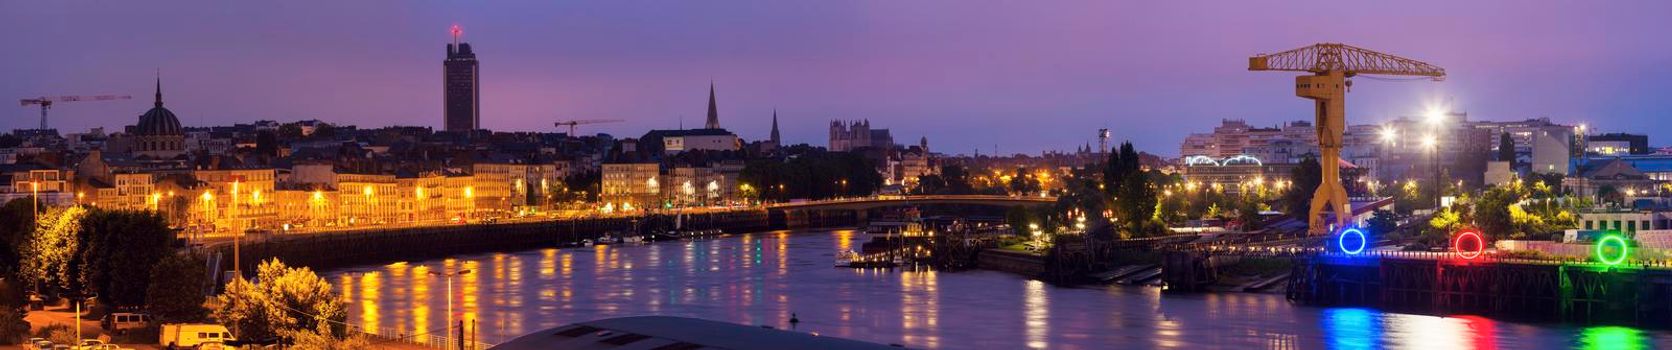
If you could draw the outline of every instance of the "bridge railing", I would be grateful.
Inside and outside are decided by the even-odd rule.
[[[1653,259],[1638,259],[1626,261],[1619,264],[1608,264],[1596,261],[1564,259],[1543,259],[1508,256],[1492,251],[1484,252],[1473,258],[1466,258],[1455,252],[1379,250],[1370,250],[1355,254],[1347,254],[1343,252],[1326,250],[1316,254],[1320,256],[1338,258],[1380,258],[1418,260],[1446,260],[1467,261],[1473,263],[1496,263],[1538,265],[1560,265],[1594,267],[1602,268],[1611,267],[1672,269],[1672,261]]]
[[[1005,195],[878,195],[874,196],[850,197],[842,197],[809,201],[773,203],[766,206],[772,208],[810,206],[885,201],[943,200],[991,200],[1014,201],[1031,201],[1044,202],[1055,201],[1056,197],[1009,196]]]
[[[457,349],[460,343],[458,338],[446,335],[415,332],[407,330],[380,327],[374,328],[369,328],[356,324],[348,324],[347,329],[349,333],[363,334],[371,337],[370,341],[376,348],[376,344],[394,342],[417,345],[425,347],[440,349]],[[464,341],[465,350],[483,350],[491,348],[494,344],[477,341]]]

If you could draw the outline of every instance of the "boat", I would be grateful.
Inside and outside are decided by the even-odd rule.
[[[885,257],[869,257],[851,250],[839,252],[836,259],[835,267],[858,268],[889,268],[897,266],[901,263],[897,258],[892,259]]]

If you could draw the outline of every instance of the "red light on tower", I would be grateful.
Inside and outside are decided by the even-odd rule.
[[[450,33],[452,36],[455,44],[457,44],[462,34],[462,30],[459,25],[455,24],[450,27]]]

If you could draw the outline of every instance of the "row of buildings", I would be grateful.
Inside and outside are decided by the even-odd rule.
[[[1542,118],[1505,122],[1470,120],[1466,113],[1446,113],[1421,120],[1402,118],[1379,124],[1349,125],[1344,134],[1341,166],[1381,180],[1444,178],[1475,187],[1507,181],[1517,175],[1542,174],[1581,175],[1592,168],[1590,161],[1618,157],[1642,157],[1650,155],[1646,135],[1618,134],[1588,134],[1584,126],[1564,125]],[[1245,178],[1287,178],[1290,165],[1318,154],[1316,129],[1309,121],[1294,121],[1271,127],[1255,127],[1242,120],[1224,120],[1210,132],[1189,134],[1180,146],[1180,165],[1187,174],[1209,175],[1224,181],[1239,181]],[[1500,150],[1507,136],[1510,149]]]
[[[0,163],[0,197],[6,200],[36,196],[50,205],[88,205],[116,209],[156,210],[180,225],[208,232],[457,221],[559,207],[573,163],[542,152],[514,154],[499,150],[450,147],[445,139],[377,139],[381,136],[404,134],[407,130],[364,131],[347,129],[323,136],[316,129],[325,124],[311,121],[280,125],[270,122],[221,128],[183,128],[174,114],[163,105],[160,85],[153,106],[123,133],[104,134],[97,132],[59,137],[52,131],[19,132]],[[450,150],[472,155],[461,159],[409,158],[410,153]],[[187,143],[187,134],[198,134],[214,142]],[[280,145],[282,139],[296,142]]]
[[[753,189],[738,180],[750,161],[787,160],[774,111],[770,137],[749,143],[721,126],[714,85],[710,85],[706,123],[699,129],[651,130],[638,137],[618,139],[608,134],[585,136],[560,133],[494,132],[481,128],[479,60],[470,44],[459,41],[457,27],[443,62],[442,131],[421,127],[358,128],[315,121],[283,123],[266,121],[228,126],[188,127],[164,104],[160,78],[152,107],[139,116],[135,124],[111,133],[98,128],[86,132],[60,135],[55,129],[19,130],[0,136],[0,201],[34,197],[50,206],[85,205],[116,209],[153,210],[167,217],[175,226],[206,233],[466,222],[527,215],[556,215],[747,203]],[[912,146],[896,145],[887,129],[871,129],[868,121],[856,122],[839,134],[833,124],[830,146],[833,151],[862,153],[873,162],[894,191],[902,191],[936,169],[924,138]]]

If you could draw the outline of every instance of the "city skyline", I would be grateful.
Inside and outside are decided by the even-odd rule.
[[[643,8],[610,4],[517,4],[495,7],[440,6],[391,9],[374,5],[328,4],[310,6],[165,4],[0,4],[0,29],[25,34],[15,42],[32,53],[18,56],[0,93],[12,98],[91,94],[146,95],[159,69],[184,126],[226,125],[264,119],[284,121],[311,119],[368,127],[415,125],[441,129],[440,46],[450,41],[448,28],[457,23],[482,56],[482,127],[508,131],[554,131],[552,120],[615,117],[628,122],[582,128],[581,132],[633,136],[644,130],[697,125],[704,112],[703,84],[714,81],[725,104],[724,125],[748,140],[766,140],[774,108],[781,113],[786,143],[822,144],[825,121],[869,118],[907,135],[925,135],[947,153],[1035,153],[1097,143],[1091,129],[1110,127],[1114,140],[1132,140],[1141,149],[1168,156],[1191,128],[1231,117],[1264,126],[1310,118],[1309,104],[1292,96],[1285,76],[1244,72],[1244,58],[1330,40],[1375,47],[1446,67],[1451,76],[1442,84],[1407,84],[1360,79],[1349,105],[1349,122],[1361,125],[1418,113],[1444,100],[1478,120],[1518,120],[1537,117],[1590,126],[1597,131],[1647,132],[1652,140],[1664,138],[1672,102],[1655,99],[1653,92],[1667,88],[1672,49],[1645,45],[1662,27],[1651,10],[1609,3],[1503,9],[1503,4],[1434,4],[1387,9],[1341,4],[1224,5],[1200,10],[1182,5],[1075,4],[1050,8],[946,7],[935,4],[674,4]],[[145,109],[145,99],[57,106],[50,124],[66,133],[98,126],[117,131]],[[1360,22],[1351,28],[1302,23],[1306,8]],[[31,128],[36,122],[36,108],[16,107],[1,129]],[[991,131],[974,132],[936,128],[952,121],[992,125]],[[1179,13],[1188,9],[1204,26],[1143,13]],[[1026,133],[1002,133],[1038,126],[1041,121],[1053,126]],[[1263,11],[1267,16],[1243,19],[1243,11]],[[746,20],[728,21],[727,14],[750,14]],[[1167,118],[1180,123],[1146,123],[1151,118]]]

